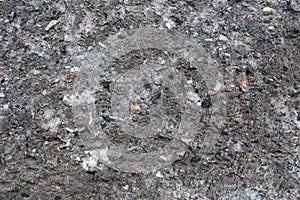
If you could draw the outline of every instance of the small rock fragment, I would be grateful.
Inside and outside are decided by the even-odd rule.
[[[8,16],[9,21],[10,23],[13,22],[14,18],[15,20],[16,14],[16,13],[12,10]]]
[[[49,109],[47,110],[45,110],[43,115],[44,119],[48,121],[52,119],[55,115],[53,111]]]
[[[201,159],[199,156],[195,156],[191,158],[191,162],[194,163],[198,163]]]
[[[72,67],[70,70],[71,73],[74,73],[79,72],[79,68],[77,67]]]
[[[208,90],[207,94],[208,96],[212,96],[216,94],[216,91],[212,89]]]
[[[224,88],[229,90],[235,88],[235,85],[231,84],[227,86],[224,86],[226,87]]]
[[[156,177],[161,178],[163,178],[163,176],[161,172],[159,171],[156,173]]]
[[[170,9],[172,11],[176,11],[177,9],[177,7],[175,6],[171,6]]]
[[[35,77],[36,76],[41,73],[40,72],[40,71],[35,69],[33,71],[32,69],[32,73]]]
[[[173,192],[173,196],[177,199],[182,199],[183,194],[181,190],[179,189],[178,189]]]
[[[61,123],[61,122],[60,118],[56,117],[57,118],[54,118],[48,122],[48,127],[49,125],[50,129],[54,130],[54,133],[56,131],[58,127]]]
[[[242,6],[245,7],[249,7],[250,5],[250,4],[246,2],[242,2]]]
[[[24,192],[22,192],[21,195],[21,197],[28,198],[30,197],[30,195]]]
[[[138,111],[138,113],[141,109],[140,106],[131,105],[131,111]]]
[[[271,15],[275,13],[275,10],[274,9],[269,7],[265,7],[264,9],[263,7],[263,14],[267,15]]]
[[[234,121],[238,123],[242,122],[244,120],[242,118],[238,117],[239,118],[235,118]]]
[[[137,121],[139,119],[139,115],[138,114],[134,114],[132,117],[132,118],[133,121]]]
[[[258,52],[256,52],[256,54],[255,52],[253,56],[256,58],[261,58],[261,54]]]
[[[97,43],[103,48],[105,49],[109,49],[108,48],[104,43],[100,42]]]
[[[52,20],[52,22],[51,20],[47,26],[46,26],[45,30],[48,31],[53,27],[58,24],[59,21],[57,20]]]
[[[194,140],[190,139],[181,138],[181,141],[185,143],[187,145],[188,145]]]
[[[4,98],[5,96],[5,95],[2,91],[0,94],[0,98]]]
[[[9,109],[9,104],[4,104],[3,107],[4,111],[5,110]]]
[[[138,187],[132,186],[132,192],[136,193],[137,192],[140,190]]]
[[[248,80],[246,75],[239,75],[238,77],[237,75],[236,81],[239,85],[239,86],[243,92],[246,92],[248,88]]]
[[[226,58],[230,58],[232,56],[228,53],[224,53],[224,57]]]
[[[203,99],[203,101],[201,103],[201,107],[204,108],[208,108],[212,105],[211,98],[210,97]]]
[[[275,27],[273,26],[269,26],[268,29],[270,31],[274,31],[275,29]]]
[[[67,77],[67,79],[72,79],[76,78],[78,74],[76,73],[72,73],[74,74],[69,74]]]
[[[187,96],[188,100],[192,101],[192,102],[196,103],[201,101],[201,98],[198,96],[199,95],[194,92],[190,91],[187,93]]]
[[[220,35],[218,39],[220,41],[225,42],[230,40],[225,36],[223,35]]]
[[[49,130],[50,128],[50,131],[55,132],[57,131],[58,127],[61,123],[61,122],[60,118],[56,117],[52,119],[46,123],[42,124],[42,128],[45,130]]]
[[[70,41],[70,39],[68,35],[66,33],[64,36],[64,41],[66,42]]]
[[[299,0],[297,3],[297,0],[289,0],[289,5],[290,9],[294,11],[295,12],[300,12],[300,7]]]
[[[176,152],[176,154],[182,157],[186,154],[186,151],[183,150],[183,151]]]
[[[129,185],[126,185],[122,187],[123,189],[123,190],[127,191],[129,189]]]
[[[169,158],[167,156],[163,155],[162,154],[159,158],[160,161],[165,161],[163,162],[169,161]]]
[[[67,132],[72,133],[74,132],[74,130],[70,128],[66,127]]]
[[[166,27],[170,30],[176,26],[175,22],[172,20],[168,20],[166,23]]]
[[[214,42],[214,40],[210,38],[208,38],[203,41],[207,42]]]
[[[180,173],[184,173],[185,171],[185,169],[181,168],[179,170]]]
[[[227,0],[213,0],[212,4],[214,8],[218,9],[222,8],[226,6],[228,2]]]

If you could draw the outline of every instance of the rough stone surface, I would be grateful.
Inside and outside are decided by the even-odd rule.
[[[299,4],[297,0],[264,0],[248,1],[226,0],[197,1],[185,0],[104,0],[0,1],[0,199],[232,199],[299,199],[299,170],[300,90],[299,47],[300,27]]]

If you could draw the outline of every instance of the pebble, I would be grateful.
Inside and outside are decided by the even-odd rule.
[[[181,141],[185,143],[187,145],[188,145],[194,140],[190,139],[181,138]]]
[[[173,192],[173,196],[178,199],[182,199],[182,195],[183,195],[182,191],[179,189],[178,189]]]
[[[228,2],[227,0],[213,0],[212,3],[213,7],[217,9],[219,9],[226,6]]]
[[[201,99],[199,96],[197,96],[199,95],[194,92],[190,91],[187,93],[187,98],[191,101],[195,103],[196,103],[202,100]]]
[[[274,31],[275,30],[275,26],[269,26],[268,29],[270,31]]]
[[[50,128],[51,131],[56,132],[58,128],[58,127],[61,123],[61,122],[60,118],[56,117],[54,118],[49,121],[48,122],[47,124],[43,124],[42,127],[43,128],[46,130],[49,130]]]
[[[24,192],[22,192],[21,195],[21,197],[25,198],[29,198],[30,196],[30,195]]]
[[[35,69],[33,71],[32,69],[32,73],[35,77],[36,76],[41,73],[40,72],[40,71]]]
[[[225,36],[223,35],[220,35],[218,39],[220,41],[225,42],[230,40]]]
[[[104,44],[102,42],[98,42],[98,43],[102,48],[107,49],[109,48]]]
[[[45,110],[43,117],[45,118],[45,120],[49,121],[50,120],[55,116],[54,112],[51,110]]]
[[[257,54],[256,52],[253,56],[256,58],[261,58],[261,54],[257,52]]]
[[[79,68],[77,67],[72,67],[70,70],[71,73],[74,73],[79,72]]]
[[[126,185],[122,187],[123,189],[123,190],[127,191],[129,189],[129,185]]]
[[[172,20],[168,19],[165,25],[166,25],[166,27],[170,30],[176,26],[176,23]]]
[[[169,158],[167,156],[163,155],[162,154],[159,158],[160,161],[165,161],[163,162],[169,161]]]
[[[246,2],[242,2],[242,6],[245,7],[249,7],[250,5],[250,4]]]
[[[296,12],[300,12],[300,6],[299,2],[296,2],[299,0],[289,0],[289,5],[290,3],[289,7],[292,8],[290,9]],[[299,21],[300,23],[300,20]]]
[[[74,132],[74,130],[70,128],[66,127],[67,132],[72,133]]]
[[[58,24],[59,21],[57,20],[52,20],[52,22],[51,20],[47,26],[46,26],[45,30],[48,31],[53,27]]]
[[[15,19],[16,15],[17,14],[13,11],[12,10],[8,16],[9,21],[10,23]]]
[[[203,41],[207,42],[214,42],[214,40],[210,38],[208,38]]]
[[[197,163],[202,159],[198,156],[195,156],[191,158],[191,162],[196,163]]]
[[[169,9],[173,11],[176,11],[177,9],[177,7],[175,6],[171,6]]]
[[[246,75],[239,75],[236,77],[236,81],[239,85],[239,86],[243,92],[246,92],[248,88],[248,79]]]
[[[214,96],[216,93],[216,91],[212,89],[209,89],[207,93],[208,96]]]
[[[204,108],[208,108],[212,105],[211,98],[209,97],[205,99],[203,99],[203,101],[201,103],[201,107]]]
[[[70,41],[70,37],[66,34],[64,36],[64,41],[66,42]]]
[[[263,7],[263,14],[267,15],[271,15],[275,13],[275,10],[274,9],[269,7],[265,7],[264,9]]]
[[[228,53],[224,53],[224,57],[226,58],[230,58],[232,56]]]
[[[132,117],[132,118],[133,121],[137,121],[139,119],[139,115],[138,114],[134,114]]]
[[[144,103],[143,102],[140,106],[141,109],[144,110],[148,108],[148,105]]]
[[[4,111],[5,110],[9,109],[9,104],[4,104],[3,107]]]
[[[192,85],[193,84],[193,80],[189,80],[188,79],[187,84]]]
[[[132,191],[133,193],[137,193],[140,189],[138,187],[132,186]]]
[[[139,111],[137,112],[141,111],[141,110],[140,106],[131,105],[131,111]]]
[[[5,95],[2,91],[0,94],[0,98],[4,98],[5,96]]]
[[[163,178],[163,176],[161,172],[159,171],[156,173],[156,177],[161,178]]]
[[[214,89],[215,92],[219,92],[223,87],[224,85],[218,81],[217,82]]]

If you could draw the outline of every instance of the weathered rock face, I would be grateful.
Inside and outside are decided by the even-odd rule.
[[[0,0],[0,199],[126,199],[299,199],[299,188],[300,70],[299,41],[300,33],[299,0],[258,0],[254,1],[228,0],[197,1],[193,0],[30,0],[23,1],[10,0]]]

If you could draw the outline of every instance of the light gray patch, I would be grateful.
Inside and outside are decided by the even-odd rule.
[[[112,67],[115,61],[133,51],[147,49],[159,50],[161,54],[176,54],[180,58],[188,62],[206,82],[206,88],[217,88],[224,78],[219,71],[217,63],[208,55],[198,42],[183,34],[150,27],[135,29],[133,34],[128,35],[124,32],[109,37],[101,43],[107,48],[97,48],[82,55],[78,55],[78,60],[81,64],[81,71],[75,80],[73,93],[65,96],[64,101],[67,105],[72,106],[75,126],[79,131],[82,144],[85,148],[87,155],[83,160],[83,165],[86,170],[93,171],[99,162],[118,170],[141,173],[146,174],[164,167],[181,158],[188,145],[181,141],[193,140],[199,127],[201,117],[204,113],[201,107],[188,99],[191,93],[195,93],[195,89],[189,84],[184,72],[175,68],[176,60],[164,61],[157,57],[158,62],[144,60],[144,62],[129,69],[120,66]],[[210,119],[207,135],[203,143],[202,152],[206,153],[210,151],[223,126],[226,104],[226,95],[219,91],[212,99],[212,105],[207,114]],[[134,138],[139,138],[148,145],[150,150],[143,151],[143,146],[133,147],[125,143],[120,144],[112,140],[116,135],[127,139]],[[161,145],[152,148],[151,141],[160,134],[167,138]],[[144,80],[148,81],[153,90],[144,89],[142,85]],[[172,113],[168,103],[173,105],[176,112]],[[143,117],[143,121],[139,123],[138,117]],[[131,105],[136,106],[133,111]],[[168,137],[162,134],[169,133]],[[102,107],[101,113],[98,107]],[[133,120],[134,116],[138,120]]]

